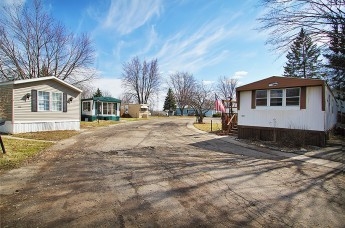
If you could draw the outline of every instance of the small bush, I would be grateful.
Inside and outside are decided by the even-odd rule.
[[[211,116],[214,117],[221,117],[221,113],[215,113]]]
[[[279,141],[282,145],[287,147],[294,148],[302,147],[306,145],[306,140],[307,134],[305,130],[296,130],[292,131],[285,131],[282,135]]]

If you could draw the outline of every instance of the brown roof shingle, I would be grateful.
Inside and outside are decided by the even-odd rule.
[[[320,79],[306,79],[302,78],[288,77],[287,77],[274,76],[267,78],[251,83],[241,86],[236,88],[237,91],[247,91],[263,89],[285,88],[293,87],[306,86],[320,86],[325,85],[325,81]]]

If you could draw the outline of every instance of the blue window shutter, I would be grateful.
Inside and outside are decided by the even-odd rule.
[[[37,112],[37,90],[31,90],[31,111],[33,112]]]
[[[65,93],[63,93],[63,112],[67,112],[67,94]]]

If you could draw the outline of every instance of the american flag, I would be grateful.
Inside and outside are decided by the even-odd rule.
[[[217,111],[221,111],[223,113],[227,112],[225,110],[225,108],[222,102],[217,95],[216,93],[215,95],[215,110]]]

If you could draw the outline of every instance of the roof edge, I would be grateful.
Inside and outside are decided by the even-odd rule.
[[[0,83],[0,85],[7,85],[12,84],[14,85],[19,84],[23,84],[32,82],[36,82],[48,80],[54,80],[60,83],[77,91],[82,92],[82,90],[60,79],[54,76],[48,76],[44,77],[35,78],[19,80],[4,82]]]

